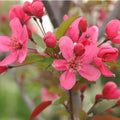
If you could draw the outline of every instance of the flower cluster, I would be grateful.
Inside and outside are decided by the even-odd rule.
[[[59,48],[59,52],[55,52],[51,54],[45,51],[45,55],[51,57],[55,59],[52,65],[58,71],[65,71],[61,74],[60,81],[61,87],[68,90],[72,89],[75,84],[77,79],[76,74],[78,74],[89,81],[95,81],[100,78],[101,74],[102,74],[107,77],[115,77],[115,74],[111,72],[108,68],[108,66],[106,63],[115,61],[117,59],[118,55],[118,49],[114,47],[113,47],[108,43],[104,43],[109,40],[110,40],[115,43],[120,43],[120,36],[119,32],[120,28],[120,21],[115,19],[115,20],[110,21],[106,26],[106,37],[104,42],[100,44],[98,44],[98,27],[94,25],[94,26],[89,27],[88,24],[87,19],[80,17],[73,21],[72,23],[67,30],[65,35],[64,33],[57,43],[57,36],[50,32],[45,33],[44,26],[43,28],[42,22],[42,18],[45,14],[44,6],[41,0],[33,0],[33,2],[29,3],[31,2],[26,1],[23,6],[17,5],[13,6],[10,10],[9,12],[10,22],[10,26],[12,30],[12,34],[11,37],[4,36],[0,36],[0,51],[6,52],[10,52],[10,55],[8,56],[0,62],[0,66],[6,67],[7,66],[11,64],[16,62],[23,63],[26,57],[29,52],[27,47],[28,39],[31,39],[35,46],[35,48],[37,43],[36,43],[32,37],[32,32],[29,28],[28,23],[31,18],[33,18],[37,24],[38,26],[38,22],[37,19],[39,20],[39,24],[42,26],[41,31],[43,34],[43,42],[45,43],[46,47],[46,48],[50,48],[54,51],[58,46]],[[66,15],[63,17],[65,22],[67,20],[70,18]],[[6,69],[1,68],[1,73],[5,71]],[[38,55],[42,55],[44,54],[40,54]]]

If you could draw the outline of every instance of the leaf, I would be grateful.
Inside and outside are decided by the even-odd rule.
[[[28,54],[24,62],[24,64],[31,64],[36,62],[40,60],[44,60],[46,58],[44,56],[36,54]]]
[[[120,118],[115,117],[111,116],[98,116],[100,115],[96,116],[95,115],[94,120],[120,120]]]
[[[56,35],[58,41],[64,34],[65,34],[67,30],[74,20],[78,18],[79,17],[71,17],[66,20],[62,22],[62,23],[58,28],[56,32]]]
[[[47,101],[40,103],[34,110],[31,115],[29,119],[30,120],[32,120],[34,118],[40,113],[53,102],[51,101]]]
[[[34,33],[32,34],[34,35],[32,35],[34,39],[35,42],[37,43],[36,48],[38,52],[43,53],[44,53],[44,52],[46,48],[46,46],[42,38],[38,35]]]
[[[64,115],[70,117],[70,114],[66,111],[57,111],[56,114],[60,115]]]
[[[85,111],[81,110],[79,113],[80,120],[85,120],[83,119],[87,118],[87,113]]]

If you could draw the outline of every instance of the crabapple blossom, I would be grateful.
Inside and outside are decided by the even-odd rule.
[[[109,81],[111,82],[107,82],[104,86],[102,93],[102,94],[104,98],[109,100],[112,99],[118,99],[120,96],[120,90],[117,89],[117,84],[113,82]]]
[[[55,35],[51,32],[47,32],[44,37],[45,38],[43,38],[45,43],[47,47],[54,48],[55,47],[57,43],[57,39]]]
[[[93,26],[89,27],[86,31],[85,33],[84,31],[78,41],[78,43],[81,43],[86,46],[86,45],[95,44],[96,44],[96,43],[98,39],[98,27],[96,26]]]
[[[28,21],[31,17],[30,17],[27,15],[25,13],[20,5],[15,5],[10,9],[9,13],[9,17],[11,20],[16,17],[19,18],[20,22],[23,24],[27,23]]]
[[[21,24],[18,18],[15,18],[10,21],[10,26],[12,30],[12,35],[11,37],[5,36],[0,36],[0,51],[6,52],[10,51],[12,53],[0,62],[0,66],[4,66],[8,65],[17,61],[21,63],[23,62],[27,54],[28,49],[27,49],[26,45],[28,41],[28,35],[27,30],[25,24],[23,27]]]
[[[61,75],[60,79],[60,83],[63,88],[68,90],[72,88],[76,82],[76,72],[78,72],[81,76],[90,81],[95,81],[100,77],[100,73],[99,70],[92,65],[89,64],[93,61],[93,58],[96,54],[96,48],[97,50],[96,45],[93,44],[89,46],[86,46],[84,54],[81,56],[75,56],[74,49],[73,51],[74,47],[74,44],[72,40],[68,37],[67,36],[63,36],[59,41],[59,43],[60,51],[61,51],[63,56],[65,59],[66,60],[62,59],[56,60],[53,62],[53,66],[56,70],[61,71],[66,71]]]
[[[119,34],[120,28],[120,21],[116,19],[112,20],[106,25],[105,31],[107,35],[108,39],[109,39],[114,43],[120,44],[120,32]]]
[[[114,75],[107,67],[104,63],[105,62],[111,62],[116,60],[118,56],[118,49],[113,47],[112,46],[108,44],[103,44],[105,45],[101,46],[101,49],[100,47],[98,54],[97,53],[97,57],[94,58],[94,64],[98,67],[99,67],[101,72],[104,76],[111,77],[115,77],[115,73]]]

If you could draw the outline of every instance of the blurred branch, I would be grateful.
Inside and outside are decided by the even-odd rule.
[[[43,0],[42,2],[43,2],[46,9],[49,17],[54,27],[55,28],[59,26],[63,20],[64,13],[65,14],[67,14],[69,7],[70,1],[47,1]]]
[[[104,35],[106,24],[111,20],[117,18],[120,13],[120,1],[118,1],[115,6],[113,11],[109,13],[108,17],[106,18],[99,30],[99,35],[98,39],[99,39]]]
[[[16,82],[18,86],[22,97],[24,101],[32,113],[35,107],[34,103],[32,101],[25,91],[23,87],[23,82],[20,78],[20,77],[17,76],[17,73],[15,69],[13,71],[15,82]],[[44,120],[40,115],[36,117],[36,120]]]

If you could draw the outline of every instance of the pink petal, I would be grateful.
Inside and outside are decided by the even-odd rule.
[[[103,75],[107,77],[115,77],[115,73],[114,75],[107,67],[104,63],[100,66],[100,70]]]
[[[80,17],[74,21],[68,29],[67,32],[68,36],[75,42],[77,42],[77,41],[79,37],[79,30],[78,25],[80,21],[81,17]]]
[[[27,47],[23,47],[19,52],[18,61],[20,63],[22,63],[25,59],[25,58],[27,55],[28,50]]]
[[[20,38],[20,34],[22,30],[22,26],[18,18],[15,17],[15,18],[10,21],[10,26],[12,30],[12,34],[13,32],[12,36],[15,37]]]
[[[120,34],[118,35],[112,39],[111,40],[113,43],[120,44]]]
[[[111,82],[107,82],[104,87],[102,92],[103,96],[107,99],[116,99],[120,97],[120,90],[117,90],[117,84],[113,82],[109,81]]]
[[[20,41],[19,39],[20,43],[22,43],[24,45],[26,45],[28,41],[28,34],[27,30],[26,25],[24,25],[21,32],[20,37]]]
[[[10,52],[12,53],[0,62],[0,66],[6,66],[17,61],[17,59],[18,55],[16,51],[12,52]]]
[[[58,59],[60,60],[55,60],[52,65],[53,65],[54,68],[59,71],[62,71],[68,69],[66,68],[67,64],[67,61],[66,60]]]
[[[59,40],[59,44],[60,50],[61,51],[64,58],[68,60],[70,60],[70,59],[75,57],[73,56],[75,56],[73,52],[74,46],[73,42],[72,41],[69,37],[65,36],[64,36]]]
[[[97,48],[96,44],[92,44],[90,45],[85,47],[85,52],[82,58],[84,64],[87,64],[92,62],[94,58],[95,57],[96,57],[99,49]]]
[[[76,81],[76,76],[74,72],[66,71],[61,75],[60,79],[60,83],[63,88],[69,90],[75,85]]]
[[[101,74],[99,70],[93,66],[91,65],[84,65],[80,68],[82,69],[78,71],[81,76],[90,81],[95,81],[99,78]]]
[[[10,44],[10,38],[6,36],[0,36],[0,51],[6,52],[10,51],[9,42]]]
[[[88,45],[92,43],[96,43],[98,39],[98,27],[97,26],[93,26],[89,28],[88,28],[86,32],[83,33],[79,40],[79,42],[85,44],[83,45]]]
[[[120,29],[120,21],[116,19],[115,20],[111,20],[106,26],[105,30],[108,37],[108,38],[112,38],[117,36],[118,32]]]

